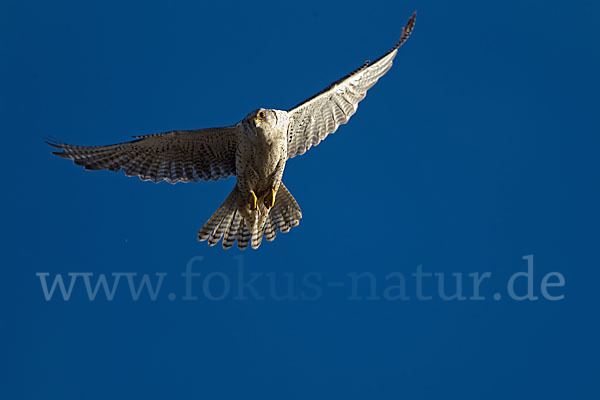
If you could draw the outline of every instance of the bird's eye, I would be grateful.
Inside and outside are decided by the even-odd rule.
[[[260,117],[258,118],[265,119],[266,117],[266,113],[264,111],[260,111],[258,115]]]

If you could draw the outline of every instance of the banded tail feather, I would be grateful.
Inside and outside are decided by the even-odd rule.
[[[223,203],[198,232],[198,241],[208,241],[209,246],[215,246],[222,238],[222,245],[224,249],[230,249],[237,240],[238,248],[245,249],[250,245],[255,249],[261,245],[263,236],[269,241],[274,241],[278,230],[283,233],[298,225],[302,215],[299,205],[282,182],[278,190],[273,208],[269,210],[267,214],[253,220],[244,219],[241,212],[237,208],[239,192],[236,186]]]

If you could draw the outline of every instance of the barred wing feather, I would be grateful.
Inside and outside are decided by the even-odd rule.
[[[197,182],[201,180],[216,180],[236,174],[235,160],[237,137],[237,127],[229,127],[182,131],[177,131],[137,137],[135,141],[105,146],[76,146],[48,140],[50,145],[62,151],[52,153],[60,157],[73,160],[75,164],[91,170],[107,169],[113,171],[123,170],[127,176],[138,176],[143,180],[158,182],[164,180],[170,183],[185,182]]]
[[[360,101],[365,98],[367,90],[371,88],[391,67],[398,49],[409,37],[414,27],[416,16],[414,12],[403,29],[401,37],[394,47],[384,55],[372,63],[368,61],[361,67],[339,80],[335,82],[319,93],[288,111],[290,120],[288,131],[288,159],[303,154],[313,146],[317,145],[329,134],[335,132],[340,125],[345,124],[356,111]]]

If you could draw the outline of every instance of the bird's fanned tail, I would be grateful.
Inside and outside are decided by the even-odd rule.
[[[245,219],[237,208],[237,201],[240,194],[236,186],[220,207],[198,232],[198,241],[208,241],[209,246],[215,246],[222,238],[222,245],[224,249],[230,249],[237,239],[239,249],[246,249],[249,243],[254,250],[261,245],[263,236],[269,241],[274,241],[278,230],[283,233],[287,232],[293,227],[298,225],[302,215],[301,211],[297,203],[285,186],[281,183],[278,190],[274,206],[267,213],[252,219]]]

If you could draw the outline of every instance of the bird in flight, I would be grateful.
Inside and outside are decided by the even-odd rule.
[[[51,140],[47,143],[60,151],[52,153],[90,170],[123,170],[127,176],[135,176],[157,183],[164,180],[170,183],[212,180],[236,176],[236,185],[222,204],[198,232],[198,239],[214,246],[221,240],[224,249],[231,248],[236,241],[239,248],[244,250],[249,244],[256,250],[264,239],[274,241],[278,230],[283,233],[298,225],[302,214],[297,202],[282,182],[282,177],[287,160],[305,152],[318,144],[341,125],[346,124],[368,91],[390,68],[399,48],[408,38],[414,28],[416,13],[414,13],[403,28],[400,39],[392,49],[372,63],[368,61],[360,67],[307,100],[287,111],[262,108],[253,111],[234,126],[170,132],[136,137],[135,141],[105,146],[76,146]]]

